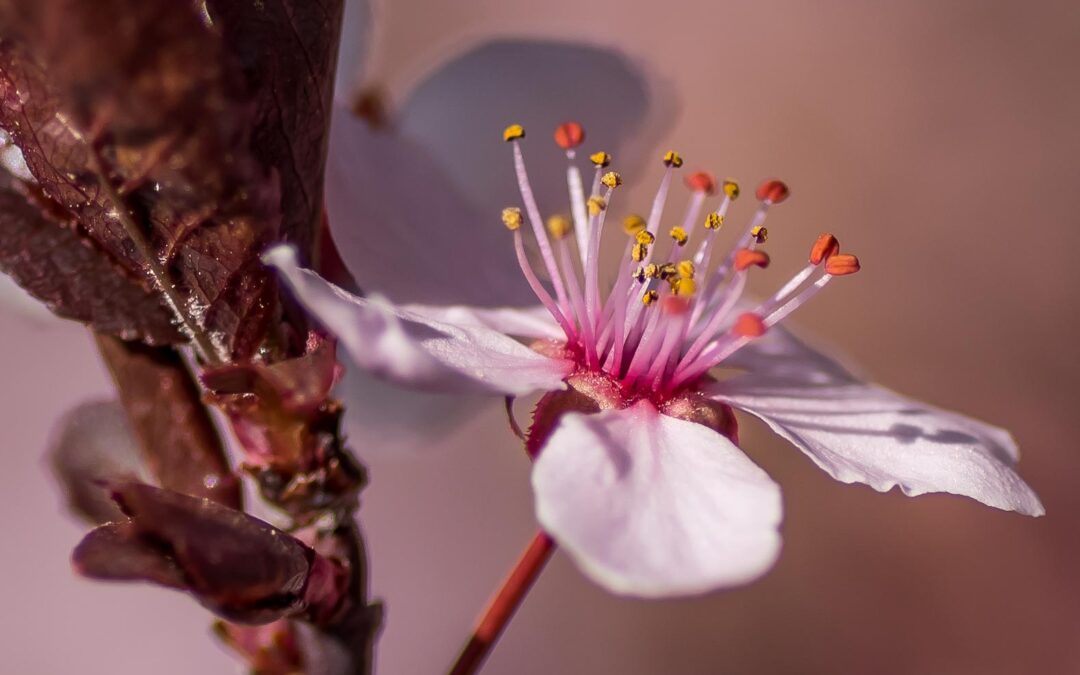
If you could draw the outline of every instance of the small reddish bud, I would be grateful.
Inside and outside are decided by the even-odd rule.
[[[776,179],[771,179],[763,182],[759,185],[756,192],[756,196],[758,200],[772,204],[777,204],[787,199],[790,193],[789,189],[784,182]]]
[[[768,254],[762,251],[746,249],[737,250],[734,261],[736,271],[743,271],[754,265],[763,268],[768,267],[770,260]]]
[[[766,333],[767,327],[758,315],[751,313],[744,313],[738,317],[733,327],[734,333],[742,337],[755,338],[762,336]]]
[[[695,192],[703,192],[709,195],[715,194],[717,186],[715,177],[708,173],[703,171],[691,173],[687,176],[685,181],[688,188]]]
[[[860,264],[858,259],[855,255],[847,254],[838,254],[827,259],[825,265],[826,273],[835,276],[842,276],[857,273],[860,269]]]
[[[575,122],[566,122],[557,126],[554,133],[555,142],[562,148],[568,150],[578,147],[584,141],[585,133],[583,127],[579,124]]]
[[[835,256],[839,253],[839,242],[831,233],[823,233],[818,237],[811,250],[809,258],[809,262],[814,265],[818,265],[823,261]]]

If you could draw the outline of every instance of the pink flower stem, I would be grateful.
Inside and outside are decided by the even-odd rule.
[[[450,671],[450,675],[471,675],[479,669],[555,550],[555,543],[544,531],[538,531],[491,601]]]

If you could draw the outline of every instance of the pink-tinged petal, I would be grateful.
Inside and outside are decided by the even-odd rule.
[[[295,252],[287,246],[278,246],[264,254],[264,261],[278,269],[299,300],[335,335],[357,365],[378,376],[399,383],[430,390],[515,395],[561,388],[563,379],[573,367],[573,363],[543,356],[502,333],[478,326],[458,326],[427,319],[377,299],[356,297],[331,284],[312,272],[298,266]]]
[[[539,455],[532,474],[538,520],[594,581],[616,593],[644,597],[683,596],[748,582],[770,569],[780,550],[781,497],[778,486],[728,439],[703,426],[663,415],[645,400],[630,408],[588,415],[566,413]]]
[[[408,304],[401,307],[408,312],[436,321],[462,326],[487,328],[508,335],[524,338],[565,340],[565,335],[548,310],[541,305],[521,308],[502,307],[494,308],[486,308],[456,305],[450,306],[439,306]]]
[[[457,303],[484,306],[535,304],[535,298],[518,268],[511,238],[499,219],[499,209],[482,211],[462,195],[447,175],[417,143],[400,137],[391,130],[375,130],[339,106],[332,119],[325,192],[331,232],[342,258],[362,290],[379,293],[398,303],[452,304]],[[509,153],[502,164],[507,174],[512,175]],[[503,192],[502,201],[511,200],[516,192]],[[497,138],[500,126],[493,133]]]
[[[907,495],[944,492],[967,496],[991,506],[1030,515],[1043,515],[1044,509],[1036,495],[1014,470],[1018,457],[1017,445],[1005,430],[901,396],[887,389],[862,382],[837,362],[805,345],[788,333],[774,328],[749,351],[742,350],[732,364],[750,371],[707,387],[709,396],[757,416],[779,434],[807,454],[819,466],[837,480],[847,483],[863,483],[883,492],[897,485]]]
[[[399,113],[401,133],[421,143],[466,194],[491,218],[518,192],[509,152],[499,133],[509,123],[523,124],[528,134],[525,147],[530,177],[542,209],[551,212],[569,212],[564,156],[551,138],[557,124],[572,119],[582,124],[587,134],[581,158],[587,177],[592,168],[583,156],[601,149],[614,155],[614,166],[627,175],[635,175],[644,151],[660,136],[662,123],[672,119],[671,110],[650,116],[651,108],[674,98],[663,95],[638,64],[614,50],[583,43],[529,39],[495,40],[475,47],[446,62],[414,87]]]
[[[351,444],[367,458],[376,453],[396,455],[437,452],[452,444],[460,434],[469,433],[470,422],[492,406],[502,407],[502,402],[494,400],[491,396],[459,394],[452,396],[409,388],[379,379],[345,359],[345,375],[334,392],[349,412],[343,419],[345,433]]]
[[[376,38],[374,9],[369,0],[348,0],[345,4],[338,55],[335,84],[335,97],[341,100],[347,100],[361,83],[366,64],[372,51],[372,45]]]

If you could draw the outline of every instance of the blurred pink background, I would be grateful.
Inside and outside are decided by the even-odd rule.
[[[757,279],[759,290],[774,288],[797,264],[819,229],[834,229],[865,264],[860,276],[834,286],[797,319],[800,326],[844,350],[872,376],[894,389],[1010,428],[1022,446],[1021,473],[1042,497],[1049,515],[1035,521],[946,495],[911,498],[835,483],[759,424],[743,419],[743,446],[785,488],[785,548],[777,569],[756,585],[688,601],[644,602],[615,598],[590,584],[558,554],[488,663],[488,673],[793,673],[964,674],[1080,673],[1080,418],[1077,414],[1080,330],[1080,222],[1071,196],[1080,181],[1080,5],[1075,2],[732,2],[568,0],[529,4],[491,0],[454,3],[396,0],[380,9],[381,34],[368,71],[399,97],[439,60],[478,35],[559,35],[619,46],[669,84],[679,103],[670,133],[658,144],[680,149],[690,164],[741,177],[748,186],[767,174],[786,178],[795,195],[774,224],[769,246],[775,265]],[[207,614],[185,596],[137,586],[108,586],[75,579],[67,559],[84,528],[67,516],[41,456],[56,417],[76,402],[110,394],[110,385],[83,328],[8,311],[0,322],[0,447],[6,456],[0,530],[4,609],[0,616],[0,669],[9,673],[163,674],[236,672],[239,666],[209,638]],[[527,462],[494,410],[458,432],[452,452],[402,457],[361,450],[373,476],[361,512],[372,556],[374,592],[389,604],[377,662],[380,675],[442,672],[447,667],[481,606],[533,531]],[[649,176],[629,177],[635,203],[647,201],[660,166]]]

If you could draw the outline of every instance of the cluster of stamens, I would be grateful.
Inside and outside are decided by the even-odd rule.
[[[692,385],[711,369],[805,303],[834,278],[859,271],[859,260],[853,255],[840,253],[838,240],[831,234],[821,234],[811,249],[807,266],[754,310],[732,317],[753,267],[767,268],[771,258],[759,248],[769,237],[764,225],[769,208],[785,200],[790,192],[783,182],[773,179],[762,182],[756,192],[759,205],[735,247],[713,268],[718,232],[722,229],[730,206],[741,195],[737,182],[728,179],[719,186],[723,196],[717,208],[701,218],[706,199],[717,193],[717,182],[708,172],[694,172],[685,179],[692,195],[682,220],[666,232],[673,242],[665,260],[656,257],[657,240],[673,174],[684,162],[677,151],[663,154],[665,172],[647,217],[632,214],[623,220],[623,229],[628,238],[615,282],[603,298],[599,286],[599,247],[613,192],[623,183],[620,175],[608,169],[612,157],[603,151],[590,155],[595,170],[588,198],[575,157],[585,135],[581,125],[571,122],[556,127],[555,141],[566,153],[571,216],[555,215],[543,221],[529,182],[520,142],[526,133],[520,125],[510,125],[502,137],[513,145],[514,163],[525,213],[515,206],[503,210],[503,223],[512,231],[518,262],[533,291],[565,332],[567,346],[585,370],[604,373],[627,390],[663,398]],[[521,226],[528,219],[555,296],[539,280],[526,254]],[[704,235],[693,247],[690,240],[699,221],[703,223]],[[571,232],[578,251],[570,249]]]

